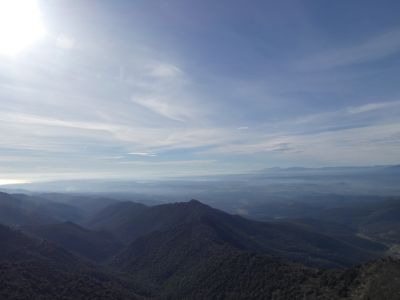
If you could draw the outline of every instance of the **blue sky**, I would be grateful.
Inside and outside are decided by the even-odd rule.
[[[235,1],[153,0],[100,1],[43,0],[38,3],[46,34],[16,55],[0,55],[0,178],[34,181],[79,178],[138,178],[235,173],[271,167],[399,164],[400,155],[400,1],[311,1]]]

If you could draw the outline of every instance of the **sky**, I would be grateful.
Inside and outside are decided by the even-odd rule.
[[[10,21],[0,22],[0,183],[86,178],[143,179],[186,176],[239,173],[271,167],[303,166],[307,167],[383,165],[400,163],[400,1],[340,0],[282,0],[278,1],[206,0],[95,0],[0,0],[4,17],[11,16]],[[20,3],[9,12],[7,3]]]

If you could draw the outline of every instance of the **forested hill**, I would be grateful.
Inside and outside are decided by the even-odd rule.
[[[13,217],[3,215],[8,226],[0,225],[0,299],[283,299],[397,299],[400,292],[400,262],[392,258],[385,258],[385,245],[349,236],[344,228],[335,226],[318,228],[311,221],[307,227],[304,221],[257,222],[212,208],[196,200],[152,206],[116,201],[92,214],[87,214],[78,207],[70,204],[56,205],[47,199],[39,199],[28,196],[1,194],[0,205],[13,213]],[[78,225],[71,220],[79,215]]]

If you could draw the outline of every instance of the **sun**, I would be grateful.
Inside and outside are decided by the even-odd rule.
[[[38,4],[36,0],[0,0],[0,54],[5,55],[16,55],[39,39],[45,35],[45,30]]]

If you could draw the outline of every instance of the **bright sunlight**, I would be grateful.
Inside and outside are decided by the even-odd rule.
[[[0,186],[4,185],[8,185],[23,184],[29,183],[31,182],[27,180],[17,179],[1,179],[0,177]]]
[[[45,29],[42,20],[38,4],[36,0],[0,0],[0,54],[12,56],[17,54],[31,45],[45,35]]]

